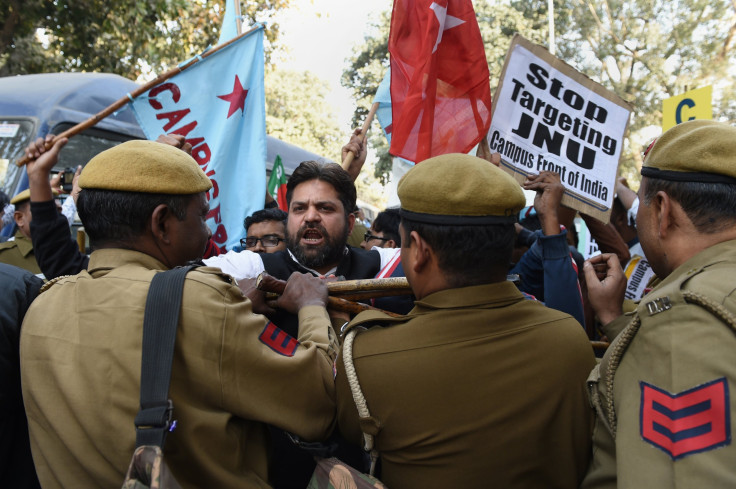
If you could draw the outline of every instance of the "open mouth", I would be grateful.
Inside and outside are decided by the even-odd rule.
[[[322,243],[323,237],[322,233],[318,229],[310,228],[305,230],[302,234],[302,242],[307,245],[317,245]]]

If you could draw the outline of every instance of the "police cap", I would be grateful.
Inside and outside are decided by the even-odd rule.
[[[397,191],[401,204],[401,215],[409,220],[430,224],[467,225],[481,225],[511,223],[516,222],[519,210],[525,206],[525,197],[518,183],[509,175],[491,163],[478,157],[462,154],[447,154],[428,159],[414,166],[399,182]]]
[[[25,201],[30,199],[30,190],[26,189],[16,195],[11,199],[10,204],[16,205],[17,204]]]
[[[16,195],[11,199],[10,204],[16,205],[25,201],[30,200],[30,190],[26,189]],[[53,196],[58,196],[58,192],[52,189]]]
[[[210,190],[212,184],[193,158],[181,150],[169,145],[147,140],[132,140],[120,144],[100,153],[90,160],[81,173],[79,184],[81,188],[149,193],[188,195]]]
[[[736,128],[728,123],[705,120],[692,120],[680,124],[670,129],[657,139],[649,150],[644,160],[641,172],[642,176],[672,181],[711,183],[725,183],[736,184]]]

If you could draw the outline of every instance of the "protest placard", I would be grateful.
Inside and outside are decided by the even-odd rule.
[[[605,222],[609,219],[618,167],[631,108],[624,100],[549,53],[544,47],[534,44],[517,33],[512,40],[494,99],[491,125],[488,136],[491,151],[498,152],[502,155],[501,167],[522,183],[527,175],[546,170],[558,172],[566,190],[561,203]]]

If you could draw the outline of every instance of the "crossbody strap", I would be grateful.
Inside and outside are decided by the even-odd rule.
[[[354,401],[361,419],[366,418],[370,418],[370,413],[357,376],[353,361],[353,345],[354,339],[360,328],[352,328],[346,335],[343,344],[343,360],[346,372],[346,376],[349,384]],[[364,450],[370,454],[371,461],[369,474],[374,475],[376,464],[379,454],[375,447],[374,440],[374,436],[363,431]]]
[[[187,272],[200,265],[188,265],[156,274],[152,279],[147,298],[144,316],[142,348],[140,396],[140,409],[135,419],[136,433],[136,447],[147,445],[155,445],[163,449],[167,432],[174,429],[176,422],[172,420],[173,404],[168,397],[177,327],[182,301],[183,286]]]

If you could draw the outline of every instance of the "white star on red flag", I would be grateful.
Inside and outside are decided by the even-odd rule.
[[[437,49],[442,39],[443,33],[444,31],[458,26],[466,22],[459,18],[447,14],[447,8],[437,4],[434,1],[430,6],[434,13],[439,23],[440,27],[435,45],[432,52],[434,53]]]

